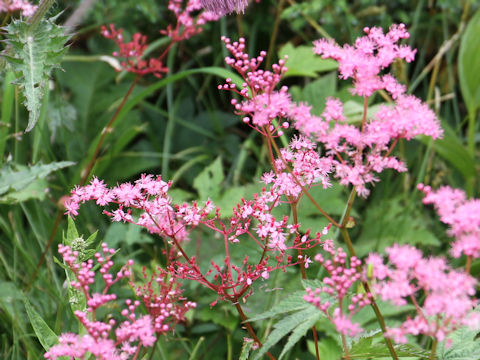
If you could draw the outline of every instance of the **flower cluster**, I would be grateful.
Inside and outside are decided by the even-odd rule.
[[[261,278],[267,279],[270,272],[301,263],[308,265],[309,259],[305,256],[294,258],[284,255],[287,249],[306,249],[316,246],[320,241],[320,232],[311,237],[309,232],[301,236],[298,232],[299,224],[289,224],[287,215],[278,220],[271,212],[281,203],[281,198],[285,193],[278,184],[255,195],[253,200],[243,200],[233,209],[234,215],[229,219],[223,220],[219,209],[215,209],[213,204],[209,199],[201,207],[198,202],[173,204],[168,192],[171,184],[163,181],[161,176],[143,175],[134,183],[124,183],[109,189],[101,180],[94,178],[87,186],[74,188],[69,199],[64,203],[68,214],[76,217],[81,204],[94,199],[99,206],[114,206],[115,210],[103,210],[114,221],[128,222],[145,228],[154,233],[173,241],[174,245],[166,255],[170,263],[169,272],[177,278],[194,280],[216,292],[221,299],[236,300],[242,296],[248,296],[250,287],[254,281]],[[190,257],[184,252],[181,243],[192,229],[198,226],[202,226],[220,235],[224,242],[226,256],[222,266],[212,262],[212,268],[205,273],[200,270],[195,257]],[[313,150],[311,143],[303,139],[296,139],[292,144],[292,159],[289,150],[284,151],[286,158],[294,164],[294,169],[301,180],[308,186],[325,175],[321,161]],[[246,256],[240,265],[233,264],[229,248],[239,242],[242,236],[255,242],[263,252],[259,261],[252,263]],[[291,244],[286,244],[289,237],[295,238]],[[278,256],[270,257],[269,252],[277,252]],[[185,262],[177,261],[178,256],[183,256]]]
[[[141,298],[150,316],[153,320],[154,328],[156,333],[165,333],[171,330],[175,324],[185,321],[185,313],[191,309],[196,308],[196,303],[189,301],[182,297],[182,290],[176,278],[172,277],[167,271],[159,267],[149,278],[144,267],[143,269],[144,285],[136,287],[136,295]]]
[[[141,302],[128,299],[125,302],[126,306],[120,313],[126,319],[118,324],[113,317],[103,322],[96,319],[97,310],[108,303],[115,301],[118,296],[109,293],[110,287],[121,279],[131,276],[129,268],[134,264],[131,260],[114,275],[110,272],[114,266],[113,257],[116,250],[109,248],[106,244],[102,244],[102,251],[95,254],[95,260],[91,259],[85,262],[78,262],[79,253],[66,246],[59,244],[59,252],[76,278],[69,285],[83,293],[87,307],[85,311],[77,310],[74,313],[86,331],[86,335],[81,335],[69,333],[62,334],[59,338],[59,344],[55,345],[44,355],[46,359],[56,359],[63,356],[73,357],[81,359],[88,359],[92,354],[96,359],[107,360],[123,360],[137,358],[142,347],[152,347],[156,339],[154,325],[152,319],[149,315],[137,317],[135,311]],[[99,272],[104,282],[103,292],[99,293],[91,293],[91,287],[96,281],[95,261]]]
[[[443,186],[436,190],[433,190],[429,187],[419,183],[418,189],[424,192],[425,196],[423,200],[423,204],[433,204],[439,216],[441,221],[451,226],[447,234],[457,239],[453,242],[451,251],[452,255],[457,258],[464,254],[469,257],[476,258],[480,257],[480,199],[468,199],[464,191],[459,189],[453,189],[447,186]]]
[[[198,225],[198,217],[206,217],[213,208],[212,202],[207,202],[205,206],[200,209],[196,203],[192,205],[185,204],[180,207],[180,211],[175,211],[167,192],[171,184],[162,180],[161,176],[143,175],[134,184],[124,183],[112,188],[108,188],[103,181],[96,178],[92,179],[89,185],[82,187],[76,187],[71,191],[71,196],[64,204],[68,214],[72,216],[78,215],[79,206],[87,201],[95,200],[98,205],[105,206],[112,204],[117,206],[116,210],[109,211],[105,210],[104,213],[111,217],[112,221],[121,222],[129,222],[146,228],[151,232],[167,237],[174,237],[178,240],[183,240],[188,236],[184,226],[188,224]],[[138,210],[138,216],[132,216],[132,210]]]
[[[119,48],[119,52],[114,52],[113,55],[123,59],[120,64],[124,70],[142,76],[150,73],[159,78],[169,70],[163,64],[161,58],[151,58],[147,60],[142,59],[147,48],[147,37],[139,33],[133,34],[131,42],[125,42],[122,29],[116,30],[112,23],[109,28],[102,26],[101,31],[102,34],[105,38],[114,40]]]
[[[322,279],[323,287],[314,289],[306,288],[307,293],[304,297],[304,300],[319,308],[336,327],[341,334],[349,336],[354,336],[362,331],[358,323],[352,323],[352,316],[362,308],[371,303],[371,294],[360,293],[352,295],[349,294],[351,287],[362,277],[361,262],[357,257],[351,256],[347,264],[347,254],[340,248],[335,249],[332,242],[325,242],[324,249],[329,255],[331,259],[325,259],[320,253],[315,256],[315,261],[319,262],[329,274]],[[325,300],[325,296],[330,296],[329,300]],[[334,298],[337,303],[332,303]],[[345,303],[349,300],[348,307]]]
[[[173,44],[190,38],[193,36],[202,32],[202,26],[211,21],[216,21],[219,17],[212,13],[203,11],[194,17],[191,13],[198,12],[201,8],[199,0],[188,0],[184,9],[183,6],[184,0],[170,0],[168,7],[176,16],[176,26],[168,25],[165,30],[159,32],[171,38],[171,44],[163,51],[161,55],[155,58],[144,59],[144,54],[147,49],[147,37],[139,33],[133,34],[131,42],[125,42],[122,32],[122,29],[116,30],[112,23],[108,28],[102,25],[101,32],[104,37],[114,40],[120,51],[112,53],[114,56],[123,59],[120,64],[123,70],[142,76],[148,74],[152,74],[159,78],[168,72],[168,68],[163,64],[163,60]]]
[[[173,43],[188,39],[195,35],[199,34],[203,31],[202,26],[209,22],[218,20],[220,15],[213,12],[207,11],[202,11],[195,16],[191,14],[196,13],[202,8],[201,0],[188,0],[184,8],[183,5],[185,0],[169,0],[168,9],[174,13],[177,19],[176,24],[174,27],[170,25],[164,30],[159,32],[171,38]]]
[[[386,169],[393,169],[402,172],[407,170],[405,164],[391,154],[399,139],[411,139],[419,135],[425,135],[440,139],[443,133],[438,120],[428,106],[412,95],[407,95],[405,86],[399,84],[391,74],[380,74],[397,59],[413,60],[415,52],[405,45],[399,45],[398,41],[410,37],[403,24],[392,26],[386,35],[380,28],[365,29],[367,35],[358,39],[354,46],[347,45],[340,47],[331,40],[319,40],[315,42],[315,52],[325,58],[331,58],[339,61],[339,72],[342,79],[353,78],[353,93],[364,97],[364,116],[359,127],[347,121],[343,111],[343,105],[338,99],[328,98],[323,113],[319,116],[311,115],[311,107],[306,104],[294,104],[285,85],[276,91],[275,89],[286,70],[284,59],[273,66],[273,71],[265,71],[258,68],[266,55],[263,51],[257,58],[251,58],[245,52],[245,43],[244,38],[232,43],[229,38],[222,38],[233,57],[226,58],[226,63],[234,68],[245,81],[239,91],[229,78],[219,89],[234,91],[244,98],[240,103],[234,98],[231,102],[237,114],[243,116],[243,121],[264,136],[279,136],[293,123],[295,128],[307,137],[314,139],[326,148],[326,156],[330,158],[334,175],[344,185],[354,185],[360,196],[367,197],[370,191],[366,186],[378,181],[377,174]],[[372,118],[367,118],[368,97],[378,90],[385,90],[394,100],[392,104],[381,105]]]
[[[275,171],[266,173],[261,177],[265,184],[271,184],[271,188],[276,194],[292,197],[294,201],[298,201],[302,194],[302,187],[309,189],[311,187],[316,184],[321,184],[323,188],[327,188],[331,185],[327,174],[331,171],[332,161],[329,157],[321,157],[316,150],[316,144],[302,136],[292,138],[288,148],[284,148],[280,150],[280,157],[274,161],[274,167]]]
[[[32,16],[35,12],[37,8],[37,6],[30,3],[29,1],[25,0],[0,0],[0,13],[7,12],[11,13],[13,12],[20,11],[22,15],[27,17]]]
[[[440,342],[446,339],[450,333],[462,326],[478,327],[480,323],[480,317],[471,311],[476,304],[475,298],[474,300],[476,280],[465,272],[452,269],[447,263],[445,259],[436,257],[424,258],[421,251],[410,245],[396,245],[386,249],[390,265],[384,263],[383,259],[377,254],[370,254],[365,263],[370,267],[369,272],[374,281],[373,286],[374,292],[385,301],[389,301],[398,306],[406,305],[409,301],[416,307],[417,313],[414,318],[408,318],[400,327],[388,329],[387,336],[392,337],[396,342],[403,343],[407,342],[406,334],[417,335],[421,334],[433,337]],[[420,299],[424,299],[423,304],[419,303]]]

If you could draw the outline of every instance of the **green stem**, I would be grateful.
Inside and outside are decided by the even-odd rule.
[[[276,16],[274,26],[270,40],[267,56],[266,63],[266,67],[264,68],[268,69],[271,65],[275,44],[278,33],[280,22],[280,18],[284,3],[284,0],[279,0],[278,3],[276,11]]]
[[[30,26],[29,30],[32,31],[36,28],[54,2],[54,0],[43,0],[38,6],[38,7],[34,14],[29,18],[28,23]]]
[[[431,360],[435,360],[436,358],[436,353],[437,343],[438,343],[436,339],[434,337],[431,349],[431,351],[429,359]]]
[[[234,304],[241,318],[243,323],[254,340],[261,348],[263,345],[258,338],[254,330],[248,320],[241,306],[238,302],[234,303]],[[271,360],[276,360],[276,359],[270,352],[266,352],[266,354],[269,358]]]

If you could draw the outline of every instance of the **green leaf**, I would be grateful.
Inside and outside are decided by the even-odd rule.
[[[447,122],[442,122],[442,127],[444,130],[444,135],[442,139],[438,139],[433,142],[434,151],[454,167],[466,178],[472,177],[476,175],[475,162],[473,158],[459,139],[452,128],[445,123]],[[421,142],[427,145],[431,138],[424,137],[420,137]]]
[[[274,345],[289,333],[293,331],[298,327],[304,328],[304,324],[307,322],[313,324],[308,326],[310,327],[320,318],[325,315],[315,307],[309,304],[308,303],[306,308],[297,312],[295,312],[287,316],[275,324],[272,333],[267,338],[263,345],[259,350],[254,359],[257,360],[267,352]],[[298,334],[296,334],[292,339],[292,343],[297,338]]]
[[[62,162],[55,162],[48,164],[37,164],[29,167],[12,163],[5,164],[0,171],[0,201],[11,203],[27,200],[33,198],[42,199],[47,188],[47,182],[41,180],[45,178],[51,173],[62,168],[74,165],[74,162],[64,161]]]
[[[239,359],[240,360],[247,360],[249,357],[250,351],[254,343],[255,342],[251,340],[249,341],[244,340],[242,347],[241,352]]]
[[[469,112],[474,114],[480,105],[480,35],[480,9],[476,13],[472,18],[467,26],[461,42],[458,58],[458,71],[461,91]]]
[[[290,43],[286,43],[279,51],[279,58],[283,58],[286,54],[288,58],[286,62],[287,71],[283,77],[293,76],[312,77],[318,77],[317,72],[331,71],[338,68],[338,64],[336,61],[329,59],[323,59],[319,56],[314,54],[312,47],[303,45],[295,47]]]
[[[324,109],[327,97],[335,95],[337,81],[335,72],[321,77],[310,83],[302,89],[297,86],[292,86],[290,91],[294,100],[298,102],[306,102],[312,106],[312,113],[316,115],[320,115]]]
[[[451,334],[447,337],[452,341],[450,346],[446,346],[445,342],[441,343],[437,348],[437,356],[439,360],[465,360],[480,359],[480,339],[476,336],[478,336],[479,331],[470,330],[468,327],[462,327]]]
[[[221,158],[217,157],[215,161],[204,169],[193,181],[193,186],[197,191],[199,195],[199,199],[206,201],[208,198],[215,199],[219,197],[221,188],[221,184],[224,179],[223,167],[222,165]]]
[[[41,344],[47,352],[53,345],[57,344],[58,340],[57,336],[46,323],[41,316],[37,313],[28,300],[24,295],[23,300],[26,310],[28,317],[36,335]]]
[[[354,342],[349,352],[352,359],[370,359],[388,357],[390,356],[389,351],[384,342],[382,333],[378,330],[371,334],[367,334],[367,336],[362,336]],[[399,358],[406,357],[413,357],[419,359],[425,359],[429,357],[429,352],[428,352],[413,344],[398,344],[394,346],[396,353]]]
[[[343,353],[342,349],[334,339],[328,337],[322,339],[318,341],[319,356],[321,360],[337,360],[342,358]],[[308,339],[307,344],[310,353],[314,355],[316,354],[315,345],[314,341]]]
[[[287,353],[300,339],[304,337],[306,333],[310,330],[317,321],[319,317],[323,315],[321,312],[316,309],[317,311],[315,315],[295,327],[283,349],[279,357],[279,360],[283,358]]]
[[[282,300],[271,309],[261,314],[249,318],[250,322],[261,320],[274,317],[281,314],[283,315],[288,312],[301,310],[306,308],[310,305],[302,298],[306,293],[302,290],[291,293],[287,298]]]
[[[13,20],[9,25],[4,28],[6,40],[7,44],[11,46],[13,53],[12,55],[4,55],[11,65],[14,71],[22,74],[16,81],[20,86],[25,97],[25,104],[29,112],[29,118],[28,125],[25,131],[28,132],[34,127],[40,115],[41,101],[45,91],[48,86],[49,76],[53,68],[58,67],[60,61],[67,49],[64,45],[70,36],[66,34],[65,28],[54,24],[52,20],[43,19],[32,28],[27,22],[20,20]]]

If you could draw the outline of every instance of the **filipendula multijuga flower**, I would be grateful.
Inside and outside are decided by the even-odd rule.
[[[373,253],[365,261],[375,295],[398,306],[402,306],[410,303],[414,305],[417,313],[413,318],[409,318],[398,327],[388,329],[386,335],[401,343],[407,343],[407,335],[417,335],[421,334],[432,337],[436,341],[448,340],[448,335],[460,327],[465,326],[478,329],[480,324],[480,315],[472,311],[477,302],[475,298],[475,288],[477,281],[463,270],[454,270],[443,257],[424,257],[421,251],[410,245],[395,245],[386,249],[388,256],[388,263],[386,264],[381,256]]]
[[[455,241],[452,244],[451,253],[453,257],[457,258],[464,255],[471,259],[480,257],[480,199],[467,199],[466,193],[460,189],[454,189],[448,186],[444,186],[434,191],[429,187],[419,183],[418,189],[424,192],[425,196],[423,200],[423,204],[432,204],[443,223],[450,225],[448,235],[454,237]]]
[[[335,325],[338,332],[343,335],[350,336],[354,336],[362,331],[360,324],[352,322],[352,316],[365,306],[371,303],[371,294],[359,293],[352,294],[352,289],[362,277],[361,261],[354,256],[348,257],[341,247],[335,248],[332,241],[327,241],[323,246],[325,252],[330,256],[328,260],[319,252],[315,257],[315,261],[319,262],[328,274],[322,279],[323,287],[314,289],[307,288],[304,299],[315,306],[322,311],[331,322]],[[325,300],[325,294],[331,300]]]
[[[402,172],[407,170],[407,165],[391,154],[399,139],[409,140],[419,135],[430,136],[435,139],[440,138],[443,133],[437,118],[427,105],[414,96],[406,94],[406,87],[398,82],[391,74],[382,74],[396,59],[411,62],[416,52],[406,45],[400,45],[399,41],[409,37],[404,24],[391,26],[386,34],[379,28],[365,28],[366,36],[357,39],[354,45],[345,45],[341,47],[330,40],[319,40],[314,43],[314,51],[324,58],[330,58],[338,61],[340,79],[353,79],[352,94],[362,97],[364,104],[364,115],[358,127],[347,121],[341,100],[328,97],[323,113],[319,116],[311,114],[311,106],[303,103],[297,104],[292,101],[286,86],[276,89],[287,69],[289,59],[282,59],[269,70],[262,70],[260,66],[267,53],[263,51],[256,57],[250,57],[245,51],[246,47],[244,38],[234,42],[227,38],[222,38],[233,57],[226,57],[225,62],[238,72],[245,82],[239,88],[229,79],[217,88],[235,92],[241,97],[241,101],[231,100],[237,114],[242,116],[245,123],[266,137],[277,137],[282,135],[284,130],[292,126],[305,136],[323,145],[326,151],[325,156],[331,159],[333,176],[339,179],[342,185],[353,185],[360,196],[367,197],[371,191],[367,186],[379,181],[378,174],[387,168]],[[369,97],[381,90],[390,95],[392,99],[391,103],[382,105],[372,118],[367,117],[367,112]]]
[[[278,219],[271,212],[283,202],[282,198],[286,192],[294,192],[293,183],[283,178],[277,179],[260,193],[253,196],[253,200],[243,200],[233,209],[234,215],[230,218],[225,219],[211,201],[174,204],[168,193],[171,183],[164,182],[160,176],[143,175],[133,183],[125,183],[109,188],[101,180],[94,178],[87,186],[73,188],[71,197],[64,203],[68,214],[76,217],[81,204],[94,199],[97,204],[108,209],[103,212],[114,221],[131,223],[145,228],[150,232],[163,238],[171,244],[169,252],[165,254],[169,263],[168,270],[170,274],[178,278],[194,280],[216,292],[221,300],[237,301],[240,297],[244,299],[250,295],[253,282],[259,279],[267,279],[272,271],[283,270],[287,267],[304,263],[308,264],[309,259],[305,256],[290,257],[286,252],[292,249],[308,249],[319,244],[322,233],[300,235],[298,231],[299,224],[289,224],[288,215]],[[222,264],[211,263],[210,271],[202,272],[194,256],[188,256],[182,245],[192,230],[200,226],[221,236],[225,247],[225,258]],[[306,186],[311,186],[313,182],[326,182],[326,171],[307,141],[296,139],[285,156],[291,161],[297,174]],[[231,252],[241,245],[241,241],[253,241],[260,247],[259,260],[244,258],[240,264],[233,263]]]

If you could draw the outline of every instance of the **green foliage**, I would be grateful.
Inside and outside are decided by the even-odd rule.
[[[325,72],[337,69],[338,65],[336,61],[329,59],[323,59],[313,53],[311,46],[306,46],[304,45],[295,47],[290,43],[286,43],[279,51],[279,59],[288,56],[286,63],[287,71],[284,76],[286,77],[290,76],[317,77],[317,72]]]
[[[437,356],[439,360],[463,360],[480,359],[480,340],[478,337],[478,331],[471,330],[466,327],[462,327],[451,334],[447,338],[451,340],[451,344],[447,345],[447,342],[442,342],[437,348]]]
[[[480,106],[480,63],[478,60],[480,57],[480,38],[478,35],[480,32],[480,10],[478,10],[468,24],[461,42],[458,59],[458,71],[460,83],[460,86],[465,103],[468,109],[469,113],[474,114]]]
[[[13,20],[10,24],[5,27],[7,44],[11,47],[13,54],[4,55],[11,65],[14,71],[23,74],[17,78],[17,82],[20,86],[25,97],[25,104],[29,112],[29,119],[26,132],[31,131],[40,117],[41,100],[48,86],[49,77],[53,68],[58,67],[61,60],[67,49],[64,45],[70,36],[66,34],[65,29],[55,24],[53,19],[48,20],[42,20],[33,27],[26,22],[21,20]]]
[[[47,164],[38,164],[31,166],[26,166],[13,163],[8,163],[4,165],[0,171],[0,201],[12,204],[25,201],[31,199],[35,199],[44,200],[48,184],[45,178],[51,173],[63,168],[74,165],[74,162],[64,161]]]
[[[38,339],[42,345],[45,350],[48,350],[54,345],[58,342],[58,337],[38,313],[32,306],[27,298],[23,295],[23,300],[26,311],[31,324]]]
[[[377,331],[372,334],[368,334],[365,336],[361,336],[359,339],[355,340],[349,352],[351,359],[373,359],[391,357],[388,349],[385,345],[382,333]],[[430,353],[415,345],[409,344],[398,344],[394,346],[398,357],[403,358],[428,359]]]

